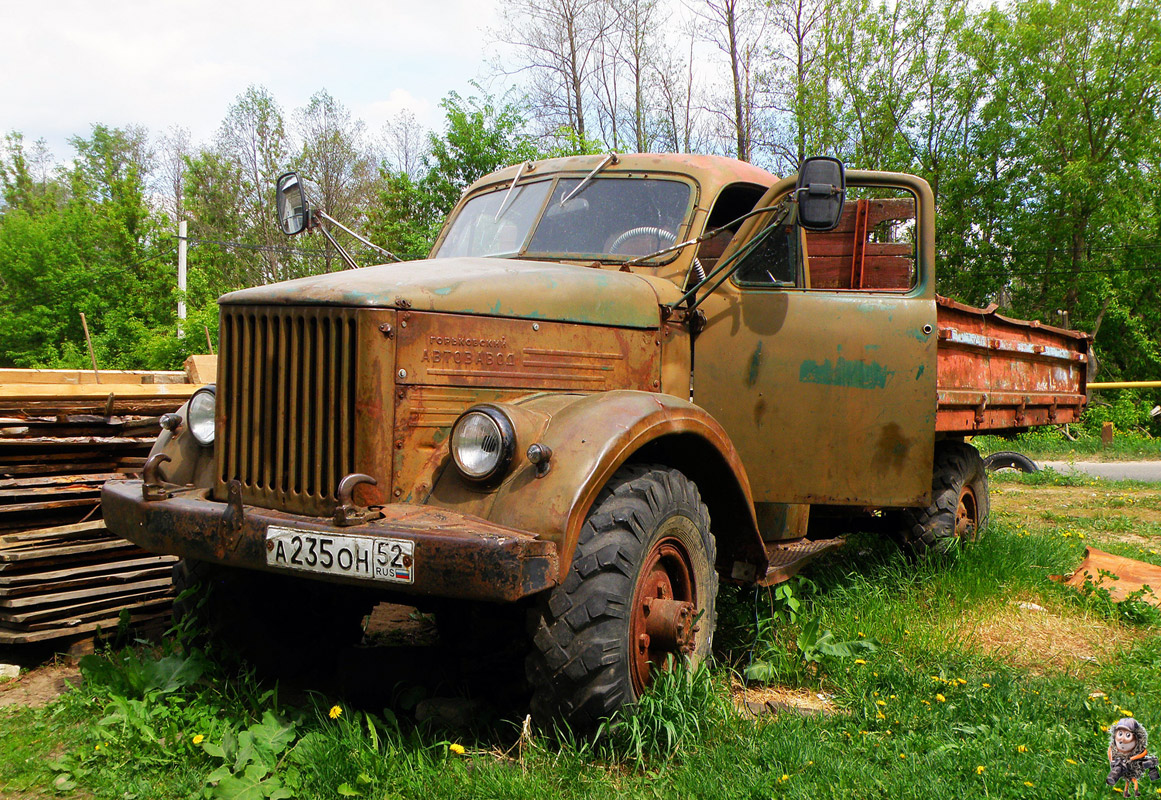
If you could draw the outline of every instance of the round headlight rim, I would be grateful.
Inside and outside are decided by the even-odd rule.
[[[512,463],[517,449],[516,431],[511,419],[501,408],[488,404],[479,404],[466,409],[452,425],[448,440],[452,460],[460,477],[476,485],[486,485],[493,484],[507,474]],[[452,444],[457,429],[463,420],[473,413],[480,413],[492,420],[500,431],[501,454],[495,466],[489,473],[479,477],[469,474],[461,464],[455,448]]]
[[[200,388],[191,396],[187,406],[186,415],[186,425],[191,435],[198,444],[203,447],[212,447],[216,439],[216,385],[210,384]],[[214,424],[211,428],[211,435],[208,441],[204,441],[198,435],[190,417],[195,398],[203,394],[207,394],[211,396],[214,410]]]

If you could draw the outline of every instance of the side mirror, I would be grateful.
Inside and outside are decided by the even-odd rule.
[[[845,170],[842,161],[831,157],[814,157],[804,160],[799,171],[795,195],[798,208],[798,222],[804,229],[812,231],[830,231],[839,224],[845,199]]]
[[[288,172],[278,178],[276,191],[277,207],[280,227],[285,235],[296,235],[309,227],[312,212],[303,182],[295,172]]]

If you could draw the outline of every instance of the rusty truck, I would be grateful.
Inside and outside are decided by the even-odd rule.
[[[670,657],[704,658],[711,649],[719,583],[777,584],[860,527],[892,532],[914,554],[937,552],[977,536],[988,517],[987,478],[968,436],[1076,421],[1085,406],[1090,339],[1084,334],[964,305],[936,295],[935,207],[930,186],[913,175],[847,169],[834,159],[809,159],[797,175],[780,178],[747,163],[706,155],[606,154],[526,162],[481,178],[465,191],[426,259],[350,270],[232,292],[221,298],[218,378],[169,419],[139,479],[109,482],[102,503],[109,529],[153,551],[180,555],[187,574],[210,575],[227,598],[217,612],[270,636],[312,641],[314,653],[354,631],[369,602],[398,598],[451,618],[526,615],[533,713],[584,728],[639,697]],[[291,235],[324,222],[296,175],[279,182],[280,224]]]

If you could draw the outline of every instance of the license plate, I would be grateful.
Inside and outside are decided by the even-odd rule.
[[[268,566],[374,580],[409,584],[414,582],[414,542],[396,539],[353,535],[335,535],[269,525],[266,536],[266,553]]]

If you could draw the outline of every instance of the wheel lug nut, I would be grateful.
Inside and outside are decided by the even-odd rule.
[[[640,634],[638,638],[638,645],[640,650],[644,651],[649,648],[650,640],[650,636],[647,634]]]

